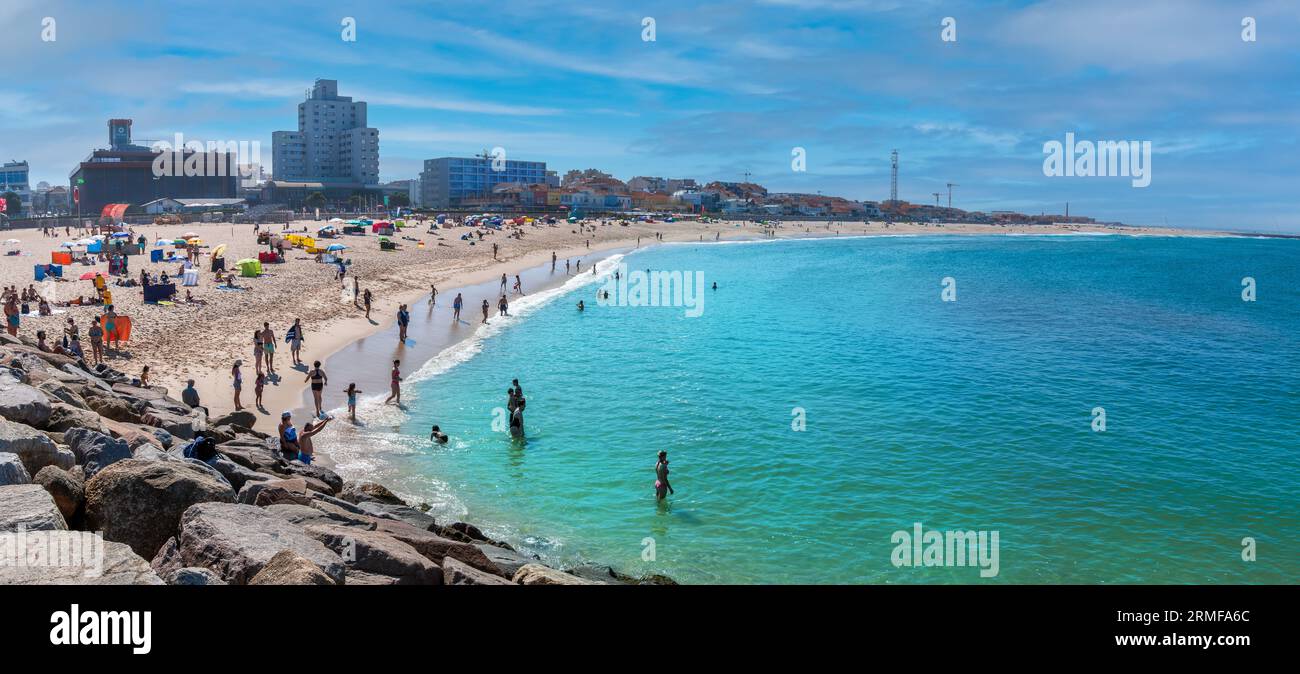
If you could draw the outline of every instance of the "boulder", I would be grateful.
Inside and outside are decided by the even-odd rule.
[[[123,383],[116,383],[111,385],[111,389],[116,393],[126,396],[146,401],[158,401],[165,399],[165,391],[161,392],[151,388],[141,387]]]
[[[437,527],[435,519],[431,516],[412,507],[403,505],[395,505],[364,501],[356,506],[368,514],[378,518],[400,521],[422,530],[432,531]]]
[[[297,478],[285,479],[263,480],[245,484],[238,494],[238,502],[251,505],[266,506],[278,503],[292,503],[302,505],[309,505],[311,498],[307,495],[308,491],[305,481]]]
[[[217,574],[208,569],[200,567],[183,567],[172,572],[165,577],[166,585],[196,586],[227,585]]]
[[[396,577],[380,574],[365,572],[353,569],[349,569],[347,573],[346,584],[354,586],[389,586],[402,584],[401,579]]]
[[[248,585],[335,585],[336,581],[309,559],[291,550],[282,550],[271,557],[259,572],[249,580]]]
[[[107,395],[96,395],[86,399],[87,406],[102,417],[115,421],[137,424],[141,423],[141,418],[132,405],[124,399]]]
[[[348,482],[343,484],[337,495],[341,499],[356,504],[363,502],[375,502],[396,505],[406,505],[405,502],[385,487],[374,482]]]
[[[151,568],[162,578],[166,578],[174,572],[186,567],[181,557],[177,540],[174,535],[166,541],[153,558],[150,563]]]
[[[31,477],[17,454],[3,451],[0,455],[0,486],[27,484],[31,483]]]
[[[223,416],[212,419],[208,422],[212,426],[217,426],[234,425],[250,429],[257,423],[258,416],[252,412],[245,410],[233,411]]]
[[[35,427],[44,427],[51,413],[51,403],[45,395],[37,389],[20,381],[8,373],[2,373],[0,377],[0,417]]]
[[[93,430],[82,428],[75,428],[64,434],[64,438],[76,456],[77,462],[84,466],[86,478],[91,479],[100,471],[116,462],[132,458],[131,448],[124,440],[113,438]]]
[[[4,418],[0,418],[0,451],[18,455],[29,475],[34,474],[47,465],[62,465],[67,460],[60,457],[57,446],[49,436],[29,426],[12,422]]]
[[[443,559],[441,567],[443,571],[444,584],[449,585],[515,585],[512,581],[499,576],[481,571],[450,557]]]
[[[236,463],[225,457],[220,455],[209,464],[224,476],[236,491],[242,490],[244,486],[250,482],[259,482],[269,480],[273,477],[253,470]]]
[[[193,417],[160,410],[150,407],[140,418],[140,422],[145,425],[161,428],[176,437],[187,440],[193,439],[194,435]]]
[[[105,393],[112,393],[110,385],[94,375],[85,371],[75,364],[64,364],[60,368],[66,373],[74,377],[88,387],[95,390]],[[85,397],[84,391],[82,396]]]
[[[110,419],[102,418],[101,423],[107,434],[125,441],[130,447],[135,448],[144,444],[160,445],[165,448],[170,447],[170,442],[164,442],[154,434],[155,428],[128,422],[117,421]]]
[[[216,478],[188,461],[154,461],[129,459],[114,463],[89,479],[86,484],[86,520],[90,528],[103,531],[105,539],[127,543],[142,557],[152,558],[163,544],[176,530],[182,514],[193,504],[212,502],[233,503],[236,494],[218,473]]]
[[[33,479],[34,483],[41,485],[51,496],[63,517],[67,522],[76,523],[81,519],[84,503],[84,481],[70,473],[56,466],[51,465],[41,469]]]
[[[348,513],[334,513],[313,507],[289,503],[268,505],[264,509],[268,512],[294,524],[305,527],[314,524],[334,524],[342,526],[356,527],[365,530],[375,530],[375,524],[373,520]]]
[[[52,403],[56,400],[75,408],[82,410],[89,410],[85,399],[71,387],[67,384],[57,379],[48,379],[37,386],[38,390],[42,392]]]
[[[388,520],[376,520],[374,530],[388,535],[409,545],[436,564],[442,564],[448,556],[486,573],[505,576],[504,572],[485,555],[479,548],[472,544],[451,540],[400,521]]]
[[[296,462],[289,462],[286,467],[287,471],[295,475],[309,480],[309,484],[314,481],[318,486],[312,486],[318,491],[332,495],[337,495],[344,485],[344,480],[331,470],[313,464],[307,465]]]
[[[102,433],[107,432],[100,416],[92,411],[80,408],[61,402],[51,404],[51,414],[44,427],[47,431],[65,433],[74,428],[85,428]]]
[[[19,485],[0,486],[0,532],[55,530],[64,530],[68,528],[65,520],[50,494],[38,484],[22,484]]]
[[[513,550],[487,544],[474,544],[494,565],[499,568],[506,577],[513,578],[517,571],[524,566],[538,562],[538,558],[526,556]]]
[[[513,583],[524,585],[592,585],[597,584],[582,578],[535,563],[530,563],[520,568],[513,577]]]
[[[412,547],[385,534],[337,525],[317,525],[306,526],[307,533],[341,556],[347,565],[350,574],[352,570],[395,577],[403,584],[437,585],[442,583],[442,573],[440,568]]]
[[[163,585],[162,581],[145,560],[135,553],[127,545],[95,538],[90,532],[70,531],[28,531],[23,542],[28,550],[38,549],[66,551],[102,549],[102,554],[86,554],[61,557],[59,564],[43,565],[24,565],[0,564],[0,585]],[[0,550],[6,549],[4,534],[0,534]]]
[[[202,566],[213,570],[228,583],[245,584],[258,574],[279,551],[290,550],[311,562],[336,584],[342,584],[345,571],[343,560],[299,527],[254,506],[229,503],[200,503],[187,510],[181,518],[179,546],[181,557],[187,566]]]
[[[584,565],[565,570],[570,574],[598,584],[617,585],[634,584],[627,582],[624,578],[619,576],[612,568],[605,566],[598,566]]]

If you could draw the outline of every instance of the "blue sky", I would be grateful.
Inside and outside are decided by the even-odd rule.
[[[93,147],[105,147],[108,117],[133,117],[137,139],[258,140],[269,164],[271,131],[296,127],[296,106],[316,77],[339,80],[341,93],[369,102],[370,125],[379,128],[383,180],[415,177],[423,159],[504,147],[510,158],[546,161],[552,169],[599,168],[626,180],[636,174],[740,181],[747,172],[771,190],[817,192],[874,200],[888,198],[890,149],[901,151],[900,198],[927,203],[954,181],[954,206],[975,210],[1063,211],[1134,223],[1299,232],[1297,130],[1300,126],[1300,4],[1290,0],[1252,2],[1150,1],[945,2],[870,0],[662,1],[322,2],[48,2],[5,0],[0,5],[0,53],[10,66],[0,98],[0,158],[30,160],[33,180],[60,184]],[[1150,140],[1154,151],[1151,186],[1135,189],[1125,177],[1046,177],[1042,144],[1069,132],[1084,140]],[[940,40],[944,16],[957,20],[957,42]],[[1257,42],[1240,39],[1245,15],[1256,18]],[[791,149],[806,149],[807,171],[791,171]],[[356,18],[357,41],[341,40],[343,17]],[[642,18],[655,18],[656,41],[642,41]],[[41,21],[56,20],[56,41],[41,41]]]

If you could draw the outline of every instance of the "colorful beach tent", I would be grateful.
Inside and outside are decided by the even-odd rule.
[[[240,270],[241,277],[256,277],[262,273],[262,267],[261,262],[255,259],[247,258],[238,261],[236,264]]]

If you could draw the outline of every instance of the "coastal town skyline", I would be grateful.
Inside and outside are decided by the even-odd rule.
[[[103,119],[135,118],[137,137],[257,140],[269,166],[272,130],[291,128],[293,109],[316,78],[338,79],[348,95],[370,104],[370,125],[380,130],[380,182],[415,178],[430,157],[471,156],[501,146],[511,159],[544,161],[557,172],[595,168],[625,179],[640,175],[761,184],[772,192],[820,193],[876,203],[890,198],[890,150],[900,149],[899,200],[926,205],[955,182],[953,206],[969,211],[1013,210],[1028,214],[1071,212],[1128,224],[1300,232],[1286,196],[1294,131],[1289,94],[1265,83],[1293,79],[1296,70],[1267,39],[1297,22],[1281,3],[1256,3],[1249,9],[1263,36],[1251,43],[1240,38],[1243,10],[1219,3],[1196,3],[1196,12],[1159,2],[1136,14],[1117,2],[1083,8],[1052,2],[987,9],[970,5],[782,1],[708,4],[696,10],[702,16],[733,16],[725,22],[691,20],[692,10],[672,2],[648,8],[606,9],[561,2],[543,11],[507,2],[489,18],[473,7],[447,6],[436,15],[403,5],[371,9],[340,3],[242,11],[243,3],[202,10],[211,23],[150,11],[151,4],[108,10],[74,3],[11,3],[1,10],[7,25],[31,25],[0,49],[42,68],[70,72],[67,81],[28,79],[12,83],[0,155],[30,163],[30,183],[66,184],[70,169],[103,142]],[[1072,133],[1082,138],[1146,141],[1152,145],[1151,182],[1140,189],[1123,177],[1044,176],[1042,146]],[[1052,26],[1079,25],[1108,11],[1130,18],[1124,31],[1049,41]],[[1186,14],[1180,34],[1126,49],[1123,41]],[[1206,101],[1200,92],[1231,79],[1235,96]],[[257,42],[258,50],[222,48],[223,38]],[[1185,92],[1170,84],[1172,74],[1201,80]],[[57,39],[42,41],[45,18],[57,21]],[[943,42],[944,18],[955,18],[953,42]],[[354,43],[341,39],[346,17],[354,21]],[[802,149],[806,171],[792,168],[793,151]],[[137,27],[149,16],[161,27],[142,33]],[[1015,59],[1014,81],[996,75]]]

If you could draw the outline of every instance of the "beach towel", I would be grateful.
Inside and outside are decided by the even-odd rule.
[[[105,332],[105,337],[115,341],[128,342],[131,331],[131,321],[130,317],[122,315],[118,315],[115,320],[116,328],[116,337],[108,334],[106,326],[107,320],[107,316],[102,315],[97,318],[100,326]]]

